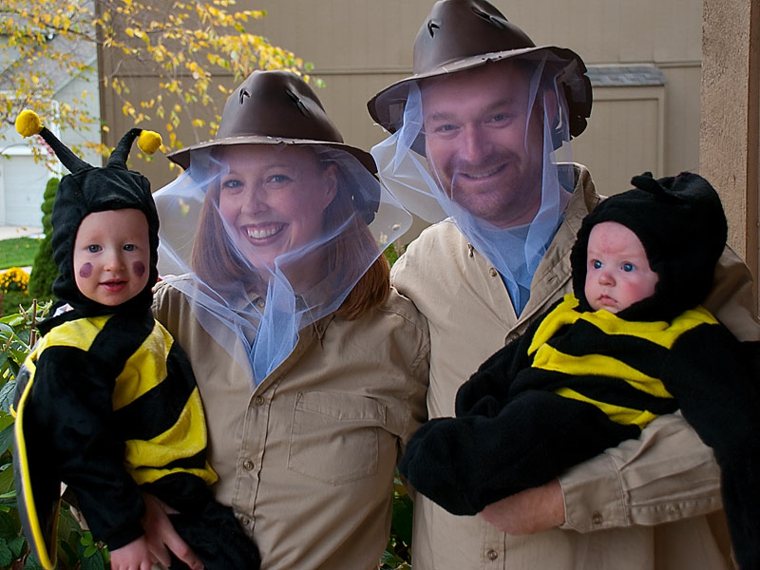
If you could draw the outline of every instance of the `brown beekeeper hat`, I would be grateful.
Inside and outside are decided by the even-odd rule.
[[[344,143],[340,133],[330,120],[315,92],[299,77],[291,72],[279,71],[254,71],[229,97],[225,105],[220,124],[215,138],[168,154],[169,159],[186,169],[190,165],[191,153],[197,150],[228,145],[255,144],[268,144],[324,145],[345,151],[358,159],[363,166],[373,174],[377,171],[374,160],[368,152]]]
[[[391,85],[373,97],[368,103],[368,110],[373,119],[392,134],[401,127],[404,108],[411,84],[423,79],[469,69],[493,62],[516,58],[538,60],[546,56],[547,62],[558,69],[557,81],[562,87],[568,104],[570,136],[577,136],[585,129],[592,105],[592,88],[582,59],[571,50],[552,46],[537,46],[520,28],[509,22],[503,14],[485,0],[440,0],[434,4],[429,16],[420,28],[414,45],[413,60],[413,75]]]

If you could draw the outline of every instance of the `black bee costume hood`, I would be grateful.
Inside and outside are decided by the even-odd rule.
[[[16,129],[23,137],[38,134],[49,144],[60,161],[72,173],[61,178],[52,213],[52,249],[59,274],[53,285],[55,295],[83,314],[89,316],[114,312],[114,308],[99,304],[82,295],[76,285],[73,266],[73,248],[79,226],[86,216],[95,212],[133,208],[142,211],[147,219],[149,230],[150,258],[149,278],[146,287],[135,297],[118,307],[119,311],[143,311],[150,308],[152,297],[151,289],[158,277],[157,266],[159,221],[148,179],[138,172],[127,169],[126,161],[133,142],[139,137],[138,144],[145,153],[153,153],[161,144],[160,134],[134,127],[124,135],[110,156],[105,167],[95,167],[80,159],[50,131],[41,125],[40,119],[33,111],[25,110],[16,118]]]

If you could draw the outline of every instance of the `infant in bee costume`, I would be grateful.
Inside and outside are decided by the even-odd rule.
[[[697,174],[687,172],[655,180],[649,172],[631,179],[635,188],[604,200],[584,219],[571,255],[573,290],[540,317],[520,337],[491,356],[456,393],[456,418],[430,419],[414,434],[400,463],[400,471],[416,489],[455,515],[474,515],[492,503],[526,489],[548,483],[570,467],[640,435],[641,429],[660,415],[680,411],[705,443],[712,447],[720,467],[723,499],[736,558],[743,570],[760,568],[760,486],[760,402],[757,385],[760,344],[739,341],[702,305],[712,287],[715,267],[726,245],[727,223],[719,196],[709,182]]]
[[[56,526],[62,481],[69,487],[94,537],[109,546],[113,568],[150,568],[157,558],[150,553],[141,520],[145,512],[143,493],[152,494],[178,513],[171,517],[176,530],[201,559],[206,569],[260,568],[258,548],[244,534],[231,510],[215,502],[209,487],[218,478],[206,460],[206,426],[201,400],[188,359],[165,328],[151,316],[152,288],[157,279],[158,218],[148,180],[138,172],[128,170],[125,162],[134,139],[146,153],[155,151],[161,143],[159,134],[135,128],[124,135],[104,167],[93,167],[76,156],[45,127],[35,113],[26,110],[17,117],[16,128],[24,137],[39,133],[71,173],[61,179],[52,213],[54,259],[60,272],[53,286],[57,301],[54,316],[38,324],[43,337],[28,356],[17,378],[14,466],[19,509],[26,537],[36,558],[46,570],[56,566]],[[186,566],[172,556],[172,569]]]

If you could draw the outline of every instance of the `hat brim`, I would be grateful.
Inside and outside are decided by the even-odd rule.
[[[240,136],[207,141],[167,154],[168,159],[185,169],[190,166],[192,152],[217,147],[244,145],[287,145],[326,146],[347,152],[353,156],[372,174],[377,174],[377,166],[371,154],[361,149],[346,144],[329,141],[260,136]]]
[[[591,103],[591,82],[585,74],[587,70],[585,64],[578,54],[569,49],[555,46],[536,46],[525,48],[480,54],[453,61],[422,73],[418,73],[391,84],[373,97],[367,104],[369,113],[375,121],[392,134],[400,128],[404,105],[408,96],[410,86],[423,80],[475,68],[490,63],[519,58],[531,59],[545,55],[552,55],[567,66],[570,75],[565,79],[576,104],[582,105],[588,110],[587,117],[590,113]]]

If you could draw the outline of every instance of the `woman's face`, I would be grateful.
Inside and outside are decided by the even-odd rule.
[[[219,204],[220,213],[232,232],[236,245],[256,269],[273,268],[275,257],[306,245],[322,234],[324,211],[336,196],[337,180],[334,164],[323,168],[312,150],[296,146],[254,145],[235,145],[221,148],[218,157],[230,170],[221,177]]]

